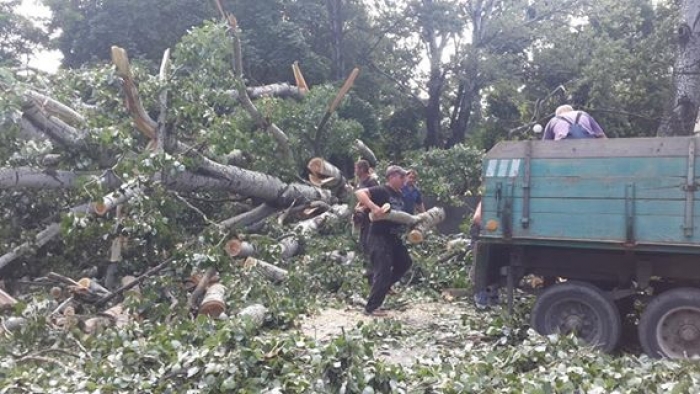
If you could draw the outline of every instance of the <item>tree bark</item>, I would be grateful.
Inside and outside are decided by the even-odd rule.
[[[668,106],[664,117],[657,131],[657,136],[689,135],[693,133],[698,114],[698,108],[700,104],[700,24],[698,20],[700,16],[700,1],[694,0],[682,0],[681,13],[682,21],[677,30],[678,51],[673,73],[675,90],[674,98]]]
[[[261,260],[256,259],[252,257],[248,257],[244,262],[244,267],[247,269],[255,269],[268,279],[274,282],[281,282],[287,279],[288,275],[288,271],[284,269],[278,267],[274,265]]]
[[[308,91],[301,88],[285,83],[277,83],[263,86],[247,87],[246,91],[251,100],[254,100],[266,97],[274,97],[283,99],[288,98],[299,100],[303,99]],[[229,90],[225,92],[236,100],[240,100],[240,94],[238,90]]]
[[[378,161],[373,151],[366,146],[360,139],[356,139],[354,144],[354,148],[359,151],[361,158],[368,161],[369,165],[372,167],[377,167]]]
[[[332,68],[333,76],[335,80],[341,80],[345,73],[345,69],[343,53],[343,42],[344,36],[343,25],[342,0],[326,0],[326,5],[329,17],[333,52],[332,59],[333,63]]]
[[[238,313],[238,317],[242,319],[249,319],[253,323],[254,327],[258,328],[262,326],[265,320],[265,317],[267,313],[267,308],[260,304],[255,304],[247,307],[242,310]]]

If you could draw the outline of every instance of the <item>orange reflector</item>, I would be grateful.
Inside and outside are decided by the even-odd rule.
[[[485,228],[487,231],[492,232],[496,231],[498,228],[498,222],[495,220],[490,220],[488,221],[487,222]]]

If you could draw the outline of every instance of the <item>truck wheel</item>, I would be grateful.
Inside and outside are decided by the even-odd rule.
[[[642,314],[638,328],[640,342],[646,354],[652,357],[687,358],[700,355],[700,289],[692,288],[678,288],[659,294],[649,303]]]
[[[550,286],[538,297],[531,314],[531,325],[538,332],[543,335],[558,333],[567,334],[573,332],[587,343],[606,352],[611,352],[617,346],[621,333],[621,321],[619,313],[613,301],[598,288],[588,283],[573,281],[568,281]]]

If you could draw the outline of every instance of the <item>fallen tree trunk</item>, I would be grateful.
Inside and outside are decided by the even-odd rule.
[[[248,257],[244,262],[244,268],[249,269],[255,269],[259,272],[264,276],[274,282],[281,282],[285,280],[288,276],[288,271],[278,267],[272,264],[256,259],[252,257]]]

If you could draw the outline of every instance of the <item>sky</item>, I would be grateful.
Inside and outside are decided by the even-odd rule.
[[[29,61],[29,66],[51,73],[55,73],[60,65],[62,57],[58,50],[54,50],[52,51],[42,51],[38,52],[31,57]],[[40,0],[23,0],[21,5],[17,9],[18,13],[33,18],[48,18],[50,15],[50,10],[46,7],[40,4]]]

